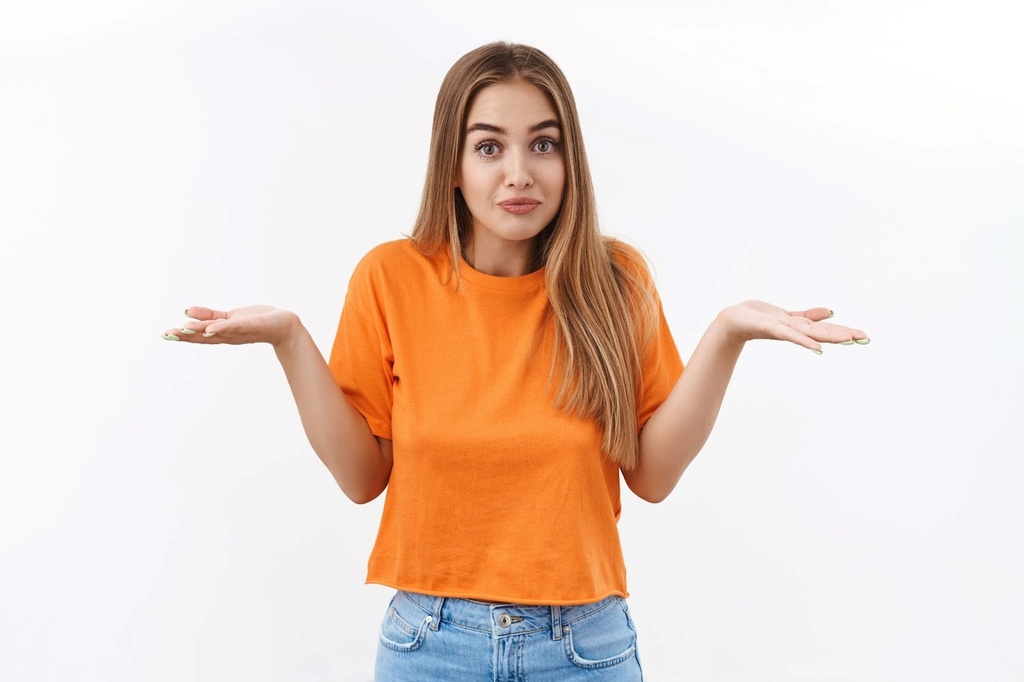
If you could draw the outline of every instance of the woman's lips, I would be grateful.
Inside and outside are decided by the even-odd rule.
[[[505,201],[499,202],[499,206],[508,212],[519,215],[528,213],[541,204],[539,201],[530,199],[511,199]]]

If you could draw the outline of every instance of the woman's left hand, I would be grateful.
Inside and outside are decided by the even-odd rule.
[[[858,329],[825,322],[834,315],[828,308],[816,308],[800,311],[789,311],[762,301],[746,301],[725,309],[720,315],[731,337],[740,342],[757,339],[767,339],[788,341],[821,354],[821,343],[856,344],[864,345],[870,342],[866,333]]]

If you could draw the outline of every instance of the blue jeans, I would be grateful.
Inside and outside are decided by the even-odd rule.
[[[488,603],[462,599],[437,597],[399,591],[392,599],[381,627],[376,664],[375,682],[416,682],[433,681],[482,682],[565,682],[600,679],[605,682],[638,682],[642,680],[642,672],[636,648],[636,633],[624,598],[613,596],[595,603],[571,606],[530,606]]]

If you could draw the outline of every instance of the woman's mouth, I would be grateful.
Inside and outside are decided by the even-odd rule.
[[[509,199],[498,203],[498,205],[505,210],[516,215],[520,215],[528,213],[541,204],[539,201],[531,199]]]

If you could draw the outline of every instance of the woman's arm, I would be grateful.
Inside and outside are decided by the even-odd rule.
[[[187,308],[186,314],[194,318],[178,330],[169,330],[163,338],[205,344],[236,344],[266,342],[273,346],[291,388],[307,438],[344,493],[356,503],[365,503],[377,497],[387,486],[392,464],[391,441],[375,438],[361,414],[353,407],[335,381],[326,363],[305,327],[294,313],[265,306],[253,306],[224,312],[198,307]]]
[[[640,461],[634,469],[622,471],[630,490],[649,502],[661,502],[672,492],[686,468],[699,453],[714,426],[730,379],[745,342],[754,339],[773,339],[789,341],[821,353],[820,343],[867,344],[869,339],[863,331],[825,322],[832,312],[824,307],[793,313],[759,301],[749,301],[723,310],[711,324],[698,344],[685,370],[666,399],[649,419],[640,434]]]

